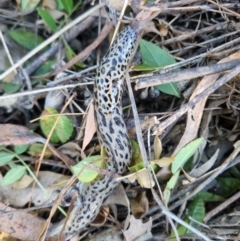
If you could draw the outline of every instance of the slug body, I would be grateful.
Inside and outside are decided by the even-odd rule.
[[[94,102],[95,120],[97,128],[97,132],[100,143],[104,148],[107,155],[106,168],[109,172],[122,174],[130,162],[131,158],[131,148],[126,126],[123,120],[121,103],[122,99],[123,85],[127,69],[136,51],[140,37],[137,29],[131,26],[127,26],[120,33],[102,60],[97,70],[94,87]],[[100,208],[105,200],[111,192],[119,183],[112,178],[106,175],[102,175],[98,179],[86,184],[78,184],[74,189],[78,191],[78,196],[75,201],[73,210],[71,212],[63,233],[66,236],[70,236],[78,232],[92,222],[98,213]],[[71,196],[66,195],[66,201]]]

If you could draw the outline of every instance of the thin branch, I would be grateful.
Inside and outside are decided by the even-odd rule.
[[[175,122],[184,114],[190,109],[196,105],[201,99],[211,94],[223,85],[229,81],[234,77],[240,73],[240,65],[237,65],[234,69],[230,70],[232,71],[217,80],[213,85],[208,88],[203,92],[195,97],[193,100],[188,103],[184,105],[177,111],[171,116],[164,121],[158,126],[157,131],[155,131],[155,133],[159,132],[161,133],[170,125]]]
[[[20,60],[15,64],[0,75],[0,80],[1,80],[14,70],[19,67],[36,54],[41,50],[52,42],[59,37],[68,30],[70,29],[78,23],[85,19],[86,18],[97,10],[104,6],[104,3],[100,3],[86,12],[81,15],[77,18],[75,19],[56,33],[39,45],[34,49],[26,55]]]
[[[177,82],[187,80],[193,79],[209,75],[214,74],[228,70],[233,69],[231,68],[235,67],[240,64],[240,59],[235,60],[222,63],[216,64],[200,67],[183,70],[176,72],[166,73],[152,76],[142,77],[137,79],[135,88],[136,90],[149,87],[154,86],[161,84],[169,83],[171,81]]]

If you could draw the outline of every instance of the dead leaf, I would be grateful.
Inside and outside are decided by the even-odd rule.
[[[155,164],[159,166],[160,167],[167,167],[174,161],[174,157],[173,156],[171,157],[164,157],[158,160],[153,160],[152,159],[151,164]]]
[[[172,173],[168,165],[167,167],[160,168],[162,169],[158,172],[157,172],[156,176],[158,181],[162,183],[164,183],[170,179],[172,175]]]
[[[130,205],[129,200],[126,194],[125,190],[122,185],[121,182],[113,191],[104,203],[106,205],[110,205],[111,208],[113,213],[113,215],[117,220],[117,211],[116,204],[126,206],[128,210],[128,214],[130,214]]]
[[[122,184],[120,184],[115,188],[114,189],[111,194],[104,203],[105,204],[109,205],[114,204],[122,205],[129,208],[129,206],[130,204],[124,188],[123,188]]]
[[[63,16],[67,16],[66,13],[65,13],[62,11],[60,11],[56,9],[49,9],[47,10],[49,13],[53,18],[53,19],[57,20],[63,17]]]
[[[141,186],[141,187],[145,188],[149,188],[154,187],[155,183],[151,175],[151,180],[149,180],[149,177],[147,173],[146,169],[143,169],[141,170],[137,172],[136,171],[137,180]]]
[[[59,150],[66,155],[68,155],[72,157],[73,158],[75,158],[80,157],[81,153],[81,149],[77,143],[71,142],[69,142],[59,147],[58,150]]]
[[[50,9],[56,9],[57,5],[56,7],[56,1],[54,0],[43,0],[42,5],[44,7]]]
[[[27,128],[23,126],[10,124],[0,124],[0,131],[1,129],[0,136],[0,145],[18,145],[29,144],[37,142],[39,142],[43,143],[43,142],[45,139],[38,135],[33,133]]]
[[[46,143],[46,139],[36,134],[31,132],[28,128],[25,127],[20,125],[6,124],[0,124],[0,131],[1,129],[0,136],[0,145],[21,145],[34,143],[39,142],[44,144]],[[52,153],[63,161],[69,167],[76,164],[74,161],[67,156],[57,150],[53,145],[49,144],[48,145],[48,146]]]
[[[190,172],[190,175],[196,178],[200,177],[206,173],[214,164],[216,161],[218,157],[219,151],[219,149],[217,149],[213,156],[206,162],[202,165],[199,167],[195,169]]]
[[[154,187],[155,183],[151,175],[151,180],[149,180],[149,178],[145,168],[142,169],[136,172],[120,178],[117,178],[118,181],[120,181],[126,178],[132,183],[136,181],[137,180],[140,185],[144,188],[149,188]]]
[[[87,119],[86,123],[85,132],[82,148],[82,150],[83,152],[88,144],[89,144],[93,137],[95,132],[96,132],[96,127],[94,119],[94,108],[93,104],[91,104],[88,112]]]
[[[15,182],[15,183],[12,184],[12,187],[15,189],[23,189],[30,185],[33,181],[33,178],[30,176],[26,174],[20,179],[21,180]]]
[[[0,208],[1,212],[0,219],[0,232],[3,232],[9,234],[13,237],[17,238],[21,240],[37,240],[37,237],[43,227],[46,220],[40,218],[34,215],[30,214],[26,212],[22,212],[19,210],[13,208],[7,207],[2,203],[0,203]]]
[[[55,91],[49,91],[46,96],[44,105],[44,109],[49,108],[49,107],[53,108],[57,110],[60,110],[62,107],[64,103],[64,99],[65,97],[62,91],[58,90],[53,90]]]
[[[48,171],[41,171],[38,176],[38,180],[46,190],[48,194],[44,193],[37,184],[33,192],[32,191],[32,185],[28,185],[26,188],[20,189],[16,189],[11,185],[0,187],[0,200],[7,200],[7,202],[16,207],[21,207],[25,205],[31,200],[31,201],[35,206],[39,206],[45,204],[50,203],[57,198],[58,194],[61,189],[62,188],[56,185],[52,185],[55,183],[60,179],[64,177],[64,175]],[[1,181],[2,177],[0,177]]]
[[[157,23],[158,30],[159,28],[160,36],[167,36],[168,32],[168,30],[164,24],[160,23],[158,25]]]
[[[136,219],[140,219],[141,218],[148,212],[149,206],[148,200],[146,196],[146,192],[142,192],[137,195],[137,197],[131,200],[130,199],[131,211],[133,215]]]
[[[155,135],[154,142],[154,157],[155,159],[159,159],[161,155],[162,151],[162,143],[159,137],[157,136],[159,135]]]
[[[186,128],[184,133],[177,147],[174,151],[173,155],[176,155],[177,152],[188,143],[192,141],[197,136],[202,118],[203,112],[208,96],[207,96],[201,100],[196,104],[194,108],[193,108],[188,111]],[[193,99],[198,95],[202,93],[208,88],[214,84],[221,74],[222,73],[216,73],[218,74],[209,75],[204,77],[200,82],[195,90],[191,96],[189,102]],[[218,62],[218,63],[222,63],[228,61],[239,58],[240,52],[237,52],[225,58]]]
[[[182,184],[184,185],[188,185],[188,184],[193,182],[196,181],[196,178],[191,176],[183,169],[182,168],[183,173],[187,179],[186,181],[186,179],[182,180]]]
[[[117,0],[119,1],[113,0],[109,0],[109,5],[113,8],[120,12],[122,9],[124,5],[124,0]]]
[[[168,31],[166,27],[162,24],[158,24],[157,27],[157,29],[154,22],[152,21],[150,21],[145,24],[147,26],[144,26],[144,34],[146,34],[150,32],[154,33],[160,36],[166,36],[168,33]]]
[[[100,212],[99,213],[96,217],[92,223],[91,221],[91,226],[98,227],[102,226],[106,221],[110,211],[109,206],[103,205]]]
[[[125,223],[125,228],[127,225],[128,229],[123,231],[124,236],[126,241],[130,241],[134,240],[138,237],[139,237],[148,232],[149,233],[151,233],[152,224],[152,220],[151,217],[150,217],[148,222],[144,223],[142,223],[142,220],[138,220],[134,218],[135,217],[131,215],[128,221],[128,222]]]

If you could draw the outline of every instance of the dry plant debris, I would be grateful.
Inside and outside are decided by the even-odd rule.
[[[117,10],[116,22],[117,28],[129,23],[137,15],[151,11],[159,13],[145,27],[144,35],[129,73],[128,88],[131,79],[130,91],[123,96],[124,115],[132,141],[133,152],[132,163],[123,177],[107,172],[102,162],[106,157],[97,140],[91,99],[96,67],[109,46],[114,32],[104,10],[104,3],[90,0],[55,0],[43,1],[21,0],[11,1],[1,0],[0,5],[0,209],[0,240],[53,240],[44,233],[44,228],[53,228],[54,224],[62,220],[67,211],[57,209],[64,191],[74,183],[78,175],[81,181],[92,181],[99,175],[110,175],[123,183],[109,197],[95,221],[80,234],[83,240],[130,240],[205,240],[225,240],[239,240],[239,208],[238,204],[240,180],[239,157],[240,65],[240,3],[235,0],[216,1],[212,0],[150,1],[137,0],[121,1],[109,1],[110,5]]]

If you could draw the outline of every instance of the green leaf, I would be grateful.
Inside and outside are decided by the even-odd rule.
[[[61,3],[65,10],[67,11],[68,15],[70,15],[72,13],[73,9],[73,1],[71,0],[60,0]]]
[[[55,129],[58,136],[61,142],[64,143],[70,138],[73,132],[73,125],[71,120],[66,116],[61,116],[59,121],[56,127],[56,129]]]
[[[138,163],[128,168],[131,173],[134,173],[144,168],[144,163]]]
[[[9,94],[12,94],[17,92],[22,86],[22,85],[21,83],[17,84],[9,83],[4,83],[3,86],[4,91]]]
[[[159,90],[164,93],[175,96],[179,98],[180,98],[181,95],[176,82],[172,82],[172,83],[163,84],[155,86],[155,88]]]
[[[175,59],[165,50],[152,43],[145,40],[141,40],[140,45],[140,49],[142,56],[143,65],[146,67],[147,66],[154,68],[161,68],[166,66],[172,64],[176,63]],[[159,85],[155,87],[165,93],[176,96],[176,97],[180,97],[180,92],[178,88],[176,83],[173,83],[169,84]],[[175,81],[173,80],[168,80],[173,82]]]
[[[173,174],[177,172],[179,169],[183,167],[183,166],[190,157],[196,152],[198,148],[201,144],[203,140],[203,138],[199,138],[189,143],[179,151],[176,155],[174,160],[172,164],[171,170]]]
[[[14,146],[14,152],[19,155],[20,154],[24,153],[29,147],[29,145],[16,145],[18,146]]]
[[[17,29],[15,30],[11,30],[7,32],[10,37],[16,42],[20,45],[29,50],[31,50],[35,48],[37,46],[45,40],[39,36],[35,35],[37,34],[32,32],[25,30],[27,29]]]
[[[43,75],[52,71],[52,66],[57,62],[53,60],[48,60],[50,61],[47,61],[33,73],[34,77],[38,76],[39,75]]]
[[[226,199],[221,196],[216,194],[214,194],[206,191],[202,191],[200,192],[190,199],[191,200],[199,199],[200,198],[205,202],[218,202],[223,201]]]
[[[151,66],[144,64],[140,64],[142,65],[136,65],[134,68],[135,71],[154,71],[159,69],[162,67],[156,66]]]
[[[142,160],[141,152],[140,148],[138,144],[134,139],[130,139],[132,150],[132,158],[131,165],[134,165],[138,163],[143,163],[143,158]]]
[[[57,30],[57,26],[54,19],[53,18],[47,11],[41,8],[37,8],[38,13],[44,21],[49,28],[54,32],[58,31]]]
[[[35,7],[39,4],[40,0],[21,0],[21,7],[22,11],[28,11],[34,9],[35,9]]]
[[[72,49],[68,44],[68,43],[64,41],[65,48],[66,50],[66,54],[68,61],[71,61],[76,55],[74,51]],[[76,66],[80,68],[82,68],[87,67],[80,61],[78,61],[78,62],[74,64]]]
[[[180,170],[178,170],[178,171],[174,173],[174,174],[167,183],[167,187],[169,190],[173,189],[176,185],[177,181],[178,183],[178,179],[180,172]]]
[[[238,167],[234,166],[235,167],[231,167],[229,170],[229,171],[231,175],[232,176],[238,178],[240,178],[240,169],[239,171]]]
[[[141,40],[140,43],[140,52],[141,50],[143,64],[145,64],[150,66],[154,66],[163,67],[172,64],[176,63],[175,59],[165,50],[150,42],[145,40]]]
[[[88,157],[84,159],[76,165],[71,167],[72,172],[76,175],[80,182],[81,181],[83,183],[88,183],[96,179],[99,174],[99,173],[84,164],[86,163],[94,165],[100,168],[105,168],[105,162],[102,156],[98,155],[94,156]]]
[[[188,209],[188,216],[189,216],[193,219],[189,220],[189,222],[190,225],[197,228],[199,225],[195,220],[199,222],[199,223],[203,223],[203,220],[205,216],[205,208],[203,200],[200,198],[196,198],[194,201],[189,204]],[[192,231],[188,230],[187,229],[187,233],[192,233]]]
[[[180,170],[178,171],[174,174],[173,175],[167,183],[166,187],[164,191],[165,201],[166,204],[168,204],[171,194],[171,191],[176,185],[177,184],[180,173]]]
[[[32,156],[37,157],[37,158],[40,157],[44,148],[44,145],[40,143],[34,143],[31,145],[30,146],[27,153]],[[47,159],[51,157],[52,155],[52,154],[51,150],[47,147],[44,153],[44,156],[43,157]]]
[[[190,225],[198,229],[199,225],[199,223],[203,223],[203,220],[205,216],[205,208],[203,200],[200,198],[198,198],[191,202],[187,208],[188,210],[187,215],[188,216],[184,218],[184,221]],[[185,226],[179,225],[177,229],[178,233],[179,236],[183,235],[187,233],[192,233],[192,231],[188,230]],[[173,231],[171,234],[171,238],[175,237],[175,235]],[[177,239],[170,239],[175,241]],[[190,216],[191,218],[191,219],[189,218]]]
[[[62,0],[56,0],[57,8],[57,10],[64,10],[64,7],[61,1]]]
[[[73,132],[73,125],[71,121],[67,116],[61,115],[57,124],[54,130],[50,139],[51,143],[57,143],[60,141],[63,143],[67,141],[71,136]],[[53,126],[57,119],[57,114],[59,114],[59,112],[53,108],[49,107],[43,111],[40,121],[40,126],[43,133],[47,138]],[[49,115],[56,115],[54,116],[47,116]]]
[[[2,166],[12,161],[15,156],[14,154],[2,151],[1,153],[0,151],[0,166]]]
[[[26,168],[24,166],[16,165],[14,165],[16,166],[9,171],[7,173],[3,178],[1,182],[0,181],[0,186],[5,186],[13,183],[17,181],[21,178],[23,177],[23,176],[26,172]]]
[[[216,179],[221,188],[220,188],[221,190],[220,195],[224,197],[228,197],[234,193],[238,190],[239,190],[240,186],[240,180],[236,178],[224,177],[218,177]]]

